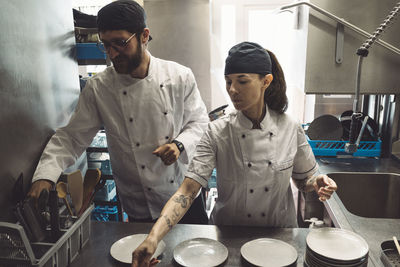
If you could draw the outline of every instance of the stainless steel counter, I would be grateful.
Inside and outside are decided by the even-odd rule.
[[[227,247],[229,252],[228,259],[220,266],[252,266],[241,257],[240,249],[243,244],[251,240],[263,237],[278,239],[286,242],[295,247],[298,253],[298,258],[297,263],[293,265],[298,267],[303,266],[304,256],[306,244],[306,237],[309,231],[309,228],[273,228],[251,227],[220,227],[212,225],[198,225],[178,224],[165,236],[166,249],[158,266],[179,266],[173,259],[173,249],[181,242],[193,238],[200,237],[211,238],[219,241]],[[109,251],[112,244],[119,239],[128,235],[140,233],[148,233],[153,224],[147,223],[130,223],[108,222],[92,222],[92,228],[89,242],[81,251],[77,258],[69,265],[73,267],[92,266],[100,266],[104,267],[113,266],[127,266],[129,265],[119,263],[112,258]]]
[[[262,237],[268,237],[282,240],[294,246],[298,252],[299,257],[295,266],[303,266],[306,243],[306,238],[309,228],[297,228],[293,229],[285,228],[236,227],[221,227],[209,225],[177,225],[164,239],[167,246],[162,261],[158,266],[179,266],[173,259],[173,250],[176,245],[185,240],[198,237],[205,237],[218,240],[228,247],[229,253],[228,260],[221,266],[252,266],[240,257],[240,247],[248,241]],[[349,212],[335,193],[331,199],[325,203],[325,207],[331,216],[336,227],[353,231],[362,236],[367,242],[370,249],[368,266],[383,266],[380,257],[380,242],[391,239],[393,235],[400,235],[400,219],[390,219],[368,218],[357,216]],[[92,228],[90,240],[70,266],[128,266],[115,261],[110,255],[109,251],[111,246],[114,242],[127,235],[139,233],[148,233],[153,224],[105,222],[92,222]],[[319,158],[318,162],[320,166],[321,173],[346,172],[373,172],[400,173],[400,164],[392,159],[369,159]],[[362,183],[359,189],[353,194],[362,194]]]
[[[400,219],[378,218],[369,218],[357,216],[348,211],[336,193],[335,193],[332,198],[325,203],[325,207],[332,218],[336,227],[353,231],[361,236],[367,241],[370,250],[369,255],[369,262],[368,266],[384,266],[380,259],[381,243],[387,240],[391,240],[393,236],[399,237],[400,231]],[[400,165],[396,160],[388,158],[386,159],[346,158],[320,158],[318,161],[321,173],[348,172],[368,172],[391,173],[400,174]],[[363,184],[360,184],[358,189],[354,193],[355,197],[359,194],[363,194]],[[400,192],[400,187],[397,191]]]

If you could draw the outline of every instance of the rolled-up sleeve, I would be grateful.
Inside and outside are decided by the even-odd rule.
[[[199,143],[196,148],[194,156],[189,166],[186,176],[200,183],[203,187],[207,187],[209,179],[212,173],[212,172],[216,165],[216,149],[213,140],[210,135],[211,131],[210,126],[201,139]]]
[[[318,170],[318,165],[312,150],[308,142],[303,129],[299,123],[297,130],[297,151],[294,159],[293,166],[292,179],[302,180],[314,175]]]

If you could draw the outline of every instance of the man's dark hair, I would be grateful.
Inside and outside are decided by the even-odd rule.
[[[132,33],[137,33],[136,37],[139,39],[141,34],[146,26],[146,15],[144,10],[137,2],[130,0],[119,0],[111,3],[105,6],[99,10],[97,17],[97,26],[99,32],[104,32],[110,30],[125,30]]]

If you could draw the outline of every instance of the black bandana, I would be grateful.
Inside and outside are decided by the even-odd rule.
[[[255,43],[249,42],[242,42],[232,47],[229,51],[228,56],[226,60],[225,70],[224,74],[226,75],[236,73],[252,73],[263,74],[272,73],[272,65],[270,57],[268,53],[264,48],[259,45]]]
[[[137,2],[130,0],[118,0],[120,1],[115,1],[107,5],[100,9],[98,13],[97,20],[98,31],[103,32],[109,30],[126,30],[132,33],[141,33],[146,26],[146,15],[144,10]]]

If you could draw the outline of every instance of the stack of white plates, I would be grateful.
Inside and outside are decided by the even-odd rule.
[[[318,229],[313,229],[308,235],[306,240],[307,246],[305,256],[305,262],[308,267],[346,267],[367,266],[368,260],[368,245],[362,237],[350,231],[336,228],[322,228]]]

